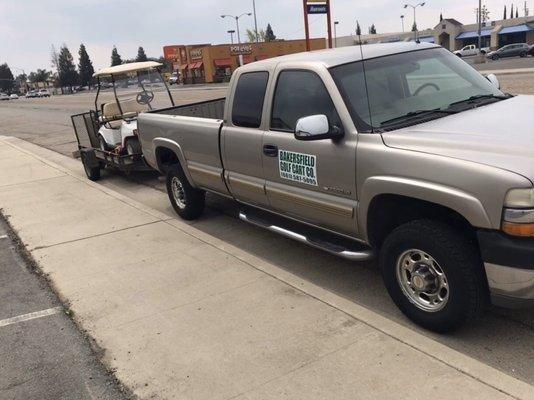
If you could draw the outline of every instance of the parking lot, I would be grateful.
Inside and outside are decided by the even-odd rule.
[[[164,255],[178,258],[182,255],[206,275],[220,262],[229,277],[219,278],[238,291],[234,298],[214,279],[212,288],[187,287],[179,304],[194,305],[181,313],[171,308],[141,314],[141,308],[153,306],[140,298],[146,294],[148,299],[157,298],[159,289],[168,294],[173,290],[149,279],[145,288],[129,299],[134,309],[121,323],[111,320],[121,317],[108,305],[100,305],[109,314],[96,318],[99,308],[81,297],[97,299],[99,294],[74,282],[76,274],[68,275],[54,269],[52,260],[67,256],[52,252],[42,259],[52,274],[63,284],[72,283],[76,288],[67,297],[75,299],[90,330],[109,329],[98,338],[104,343],[116,345],[119,350],[113,353],[117,360],[105,359],[109,364],[120,369],[119,378],[133,383],[137,394],[164,398],[171,393],[173,370],[161,376],[160,363],[152,363],[150,355],[165,360],[166,354],[159,346],[163,339],[157,336],[143,341],[134,334],[129,344],[145,362],[153,381],[144,381],[142,372],[134,370],[136,360],[114,335],[128,335],[142,318],[163,329],[160,333],[168,340],[182,340],[177,331],[189,336],[219,334],[229,338],[223,343],[233,350],[211,347],[212,354],[190,354],[186,347],[197,345],[195,341],[183,340],[177,353],[192,358],[191,364],[179,372],[191,370],[193,379],[179,375],[182,385],[174,394],[208,396],[201,383],[207,381],[195,367],[202,366],[213,373],[210,390],[225,388],[219,398],[246,397],[246,390],[255,390],[256,398],[281,398],[290,378],[304,387],[314,380],[308,362],[299,352],[316,355],[326,363],[320,370],[335,370],[342,363],[355,362],[348,360],[328,360],[329,354],[353,343],[348,337],[365,337],[378,354],[369,355],[385,364],[392,361],[380,353],[380,343],[386,348],[408,344],[409,350],[402,349],[405,359],[425,358],[420,362],[436,373],[453,374],[431,365],[434,359],[456,370],[457,353],[528,384],[534,385],[534,315],[532,310],[508,310],[492,308],[482,320],[452,335],[435,335],[421,329],[407,321],[390,300],[374,263],[354,264],[244,224],[236,219],[237,207],[225,199],[209,196],[209,211],[207,216],[191,226],[175,220],[165,195],[162,180],[153,172],[128,177],[109,173],[96,187],[118,194],[133,207],[146,213],[109,230],[139,229],[130,239],[140,254],[159,266],[166,260],[154,259],[137,238],[159,226],[160,250],[165,248],[165,233],[178,228],[181,240],[169,241],[177,249]],[[24,99],[0,103],[0,135],[16,137],[32,144],[11,143],[19,148],[53,164],[51,175],[42,179],[65,179],[65,187],[73,191],[80,189],[81,165],[70,157],[77,148],[69,115],[90,110],[94,98],[91,92],[42,99]],[[47,236],[36,228],[35,220],[25,226],[36,257],[59,243],[69,243],[68,256],[72,257],[83,248],[75,243],[87,238],[112,252],[112,246],[96,238],[104,232],[88,231],[77,237],[62,233],[56,241],[47,242]],[[241,296],[251,302],[247,312],[264,314],[244,317],[254,334],[241,336],[232,331],[231,312],[219,318],[213,311],[218,300],[236,306]],[[173,88],[173,96],[177,105],[224,97],[225,85]],[[534,94],[534,74],[500,74],[502,89],[515,94]],[[463,361],[460,373],[476,378],[471,386],[466,386],[465,396],[482,395],[492,399],[504,394],[501,390],[488,391],[489,383],[482,389],[478,387],[480,370]],[[13,182],[14,187],[0,190],[1,203],[16,214],[24,212],[17,202],[16,186],[21,182]],[[257,359],[243,359],[237,344],[240,340],[248,353],[279,357],[269,368],[255,364]],[[284,323],[299,322],[287,327],[288,333],[311,325],[310,337],[304,332],[266,340],[256,326],[278,333],[284,330]],[[112,266],[108,259],[87,277],[101,283],[105,293],[111,294],[110,282],[102,282],[106,269]],[[232,376],[229,371],[216,369],[213,362],[236,370],[236,380],[231,387],[224,387],[224,381]],[[299,341],[286,350],[295,353],[270,352],[289,337]],[[208,312],[206,317],[224,326],[219,330],[205,325],[194,313]],[[204,251],[216,257],[208,269],[198,261]],[[419,339],[427,348],[410,353]],[[179,324],[186,320],[198,331],[189,331]],[[112,277],[117,280],[128,276],[124,268]],[[189,271],[180,278],[196,280],[195,271]],[[33,182],[32,196],[39,196],[39,182]],[[80,260],[74,271],[80,272],[89,260]],[[276,307],[266,307],[270,296],[277,299]],[[135,264],[131,254],[126,254],[124,264]],[[492,70],[499,62],[485,64],[484,69]],[[275,365],[282,365],[284,373],[277,376]],[[142,271],[146,266],[136,264],[132,271]],[[206,289],[211,294],[205,298],[198,296]],[[214,292],[224,298],[217,300],[210,299]],[[306,379],[298,375],[301,368],[307,372]],[[515,61],[502,65],[517,69]],[[311,309],[321,313],[316,321]],[[249,376],[245,368],[259,371]],[[217,247],[217,253],[205,249],[211,246]],[[124,286],[140,284],[129,280]],[[299,316],[290,315],[295,306]],[[399,369],[400,376],[392,381],[406,378]],[[446,391],[442,391],[436,398],[444,398]],[[280,312],[280,322],[272,316]],[[340,372],[351,369],[344,365]],[[279,383],[270,386],[270,379]],[[335,337],[333,344],[328,335]],[[187,237],[190,228],[192,238]]]

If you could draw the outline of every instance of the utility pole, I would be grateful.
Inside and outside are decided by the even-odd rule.
[[[231,15],[221,15],[221,18],[225,19],[223,18],[229,17],[234,18],[236,22],[237,33],[238,43],[238,44],[240,48],[241,42],[240,36],[239,19],[242,17],[246,15],[246,16],[250,16],[253,14],[251,13],[244,13],[242,14],[237,16]],[[241,67],[243,64],[243,55],[239,53],[239,61]],[[239,52],[241,53],[241,49]]]
[[[482,0],[478,0],[478,50],[479,54],[482,49]]]
[[[253,13],[254,17],[255,31],[256,43],[260,42],[259,41],[258,32],[257,18],[256,11],[255,0],[253,0]]]
[[[308,14],[307,5],[307,1],[305,0],[303,0],[303,4],[304,22],[305,27],[306,47],[306,51],[310,51],[310,46],[309,29]]]
[[[334,21],[334,47],[337,48],[337,26],[339,23],[339,21]]]
[[[330,0],[326,0],[327,12],[327,22],[328,40],[329,48],[332,48],[332,33],[331,14],[331,7]]]
[[[413,9],[414,21],[414,28],[415,26],[414,33],[414,41],[417,41],[418,36],[417,32],[418,30],[416,20],[416,9],[417,7],[421,7],[425,5],[425,2],[423,2],[415,5],[409,4],[405,4],[404,7],[405,9],[409,7],[410,7]]]
[[[404,20],[405,16],[403,15],[401,15],[400,18],[401,18],[402,30],[403,34],[405,31],[404,24]]]

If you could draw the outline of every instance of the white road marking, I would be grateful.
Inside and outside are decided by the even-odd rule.
[[[0,235],[0,239],[4,239],[8,238],[8,235]]]
[[[3,327],[22,322],[40,318],[52,315],[57,314],[62,311],[62,307],[55,307],[48,309],[39,311],[21,315],[5,319],[0,321],[0,327]]]

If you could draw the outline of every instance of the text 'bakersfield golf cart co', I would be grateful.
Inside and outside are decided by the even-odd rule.
[[[160,68],[162,64],[152,61],[124,64],[102,69],[93,75],[97,79],[98,87],[94,103],[95,109],[85,113],[75,115],[71,117],[77,139],[81,159],[88,178],[92,180],[98,180],[102,169],[107,167],[129,173],[133,171],[146,170],[150,169],[144,160],[140,143],[137,134],[137,117],[139,113],[174,106],[174,101],[167,85],[161,74]]]

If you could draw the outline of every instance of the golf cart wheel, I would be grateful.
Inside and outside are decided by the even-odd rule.
[[[166,183],[168,196],[173,207],[176,212],[182,219],[189,220],[194,220],[199,218],[203,213],[205,205],[205,192],[201,190],[196,189],[190,185],[182,169],[179,165],[173,165],[167,173],[167,178]]]
[[[488,298],[487,284],[480,257],[474,245],[470,244],[469,238],[445,224],[431,220],[418,220],[404,224],[393,231],[386,239],[381,249],[380,264],[384,282],[391,297],[400,310],[415,323],[427,329],[441,333],[454,331],[467,322],[482,314]]]
[[[138,138],[137,137],[134,137],[127,139],[125,147],[126,147],[126,151],[128,155],[138,155],[142,153],[142,150],[141,145]]]
[[[94,181],[98,181],[101,177],[101,170],[100,163],[96,166],[91,165],[87,155],[83,152],[81,154],[82,165],[83,164],[85,172],[89,180]]]

